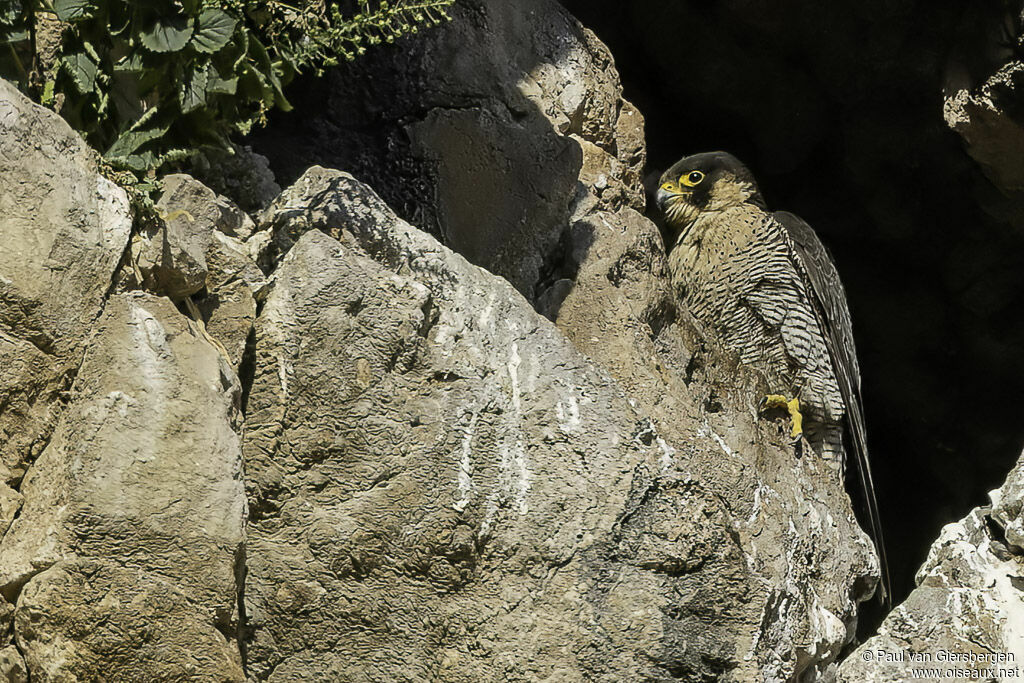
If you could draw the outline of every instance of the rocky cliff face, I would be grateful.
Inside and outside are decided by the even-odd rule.
[[[710,345],[669,290],[662,237],[643,212],[644,119],[623,97],[608,50],[555,3],[464,0],[450,23],[367,67],[377,78],[338,74],[329,91],[328,115],[302,124],[301,140],[274,159],[293,183],[277,196],[243,191],[250,214],[188,175],[165,178],[156,224],[131,225],[125,195],[98,175],[84,146],[61,121],[0,82],[0,243],[0,388],[0,680],[95,680],[831,680],[852,643],[859,608],[878,582],[877,557],[856,522],[837,467],[788,444],[786,422],[758,415],[762,380]],[[992,514],[1006,539],[988,544],[1000,562],[1015,562],[1021,493],[1008,483]],[[967,562],[954,573],[976,590],[1005,567]],[[977,547],[986,528],[979,517],[956,533]],[[1004,609],[1014,582],[1000,579],[1001,593],[978,609]],[[943,560],[925,573],[941,583]]]

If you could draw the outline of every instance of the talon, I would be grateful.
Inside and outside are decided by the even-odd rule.
[[[800,411],[799,398],[794,398],[786,404],[788,410],[792,421],[792,430],[791,437],[798,440],[802,434],[802,415]]]
[[[785,408],[790,415],[792,427],[791,432],[791,437],[795,440],[799,440],[802,434],[802,415],[800,411],[799,398],[794,398],[788,401],[785,396],[779,395],[768,395],[761,401],[762,410],[778,408]]]

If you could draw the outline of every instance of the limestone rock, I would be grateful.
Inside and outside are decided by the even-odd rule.
[[[258,298],[267,284],[267,278],[259,268],[245,243],[219,232],[214,232],[206,254],[209,269],[205,294],[197,298],[197,309],[201,311],[207,332],[223,346],[233,367],[237,369],[241,362],[256,316]]]
[[[733,410],[703,418],[683,386],[677,424],[663,430],[623,388],[583,356],[503,280],[474,267],[399,219],[366,187],[345,173],[314,167],[274,204],[262,220],[274,233],[267,263],[279,262],[256,331],[255,379],[249,401],[245,450],[251,510],[247,604],[253,634],[247,648],[253,676],[358,678],[371,667],[385,677],[448,680],[534,677],[555,670],[566,680],[641,675],[746,680],[764,670],[768,680],[784,680],[796,672],[829,667],[850,635],[856,600],[867,597],[878,569],[833,468],[786,451],[776,426],[744,415],[742,392],[720,398]],[[633,349],[619,327],[649,340],[641,364],[659,356],[647,328],[624,324],[647,314],[652,293],[665,295],[656,260],[657,232],[642,217],[623,209],[629,240],[647,231],[628,258],[614,253],[620,241],[598,251],[623,283],[648,279],[647,291],[613,291],[592,331],[606,329],[615,348]],[[649,393],[665,384],[648,371]],[[638,383],[637,398],[651,400]]]
[[[1001,530],[1009,549],[1016,555],[1024,555],[1024,465],[1019,463],[1008,476],[1002,487],[991,492],[990,496],[992,505],[991,518]]]
[[[253,635],[248,647],[250,673],[258,678],[325,680],[378,676],[391,680],[522,679],[558,672],[567,680],[578,680],[585,671],[656,671],[674,657],[688,657],[674,622],[662,616],[671,607],[666,586],[686,595],[700,575],[727,591],[732,571],[744,573],[720,503],[673,462],[666,463],[653,431],[609,378],[591,365],[504,281],[480,270],[398,219],[366,188],[347,175],[313,168],[309,175],[331,180],[314,194],[340,210],[324,223],[340,241],[314,230],[301,235],[279,265],[257,328],[256,375],[249,403],[245,449],[251,504],[246,601]],[[283,210],[277,228],[316,227],[317,205],[307,213]],[[653,500],[666,509],[662,519],[636,513]]]
[[[0,680],[4,683],[28,683],[28,676],[24,661],[20,653],[14,645],[10,645],[4,648],[0,648]]]
[[[1020,161],[1024,153],[1024,121],[1016,113],[1016,102],[1020,97],[1020,84],[1024,75],[1024,62],[1012,60],[1001,67],[980,85],[972,89],[967,87],[951,88],[946,94],[944,102],[944,115],[947,125],[963,137],[968,152],[1003,196],[1001,202],[990,196],[979,197],[986,209],[997,216],[1012,221],[1019,226],[1024,224],[1020,207],[1024,204],[1024,162]]]
[[[222,682],[245,680],[237,649],[213,626],[204,611],[196,606],[176,586],[152,573],[99,560],[61,562],[35,577],[23,590],[16,615],[17,642],[33,680],[46,681],[104,680],[129,681],[161,681],[180,680]]]
[[[143,582],[172,585],[210,627],[230,628],[235,619],[236,575],[243,555],[245,503],[242,475],[238,415],[240,387],[230,367],[195,323],[182,316],[169,300],[138,292],[111,298],[73,386],[73,398],[47,446],[22,483],[23,509],[0,544],[0,590],[10,597],[27,581],[19,606],[23,607],[24,593],[39,580],[35,575],[60,561],[99,557],[118,573],[118,564],[146,577]],[[154,625],[142,618],[121,634],[126,640],[145,639]],[[46,640],[57,635],[43,629],[31,637],[18,631],[17,639]],[[194,617],[169,613],[162,617],[165,624]],[[99,611],[105,604],[102,591],[93,598]],[[119,575],[109,580],[119,584],[135,581]],[[33,677],[41,660],[28,659]]]
[[[21,494],[5,484],[0,483],[0,538],[2,538],[11,524],[20,508],[23,501]]]
[[[0,81],[0,245],[0,387],[3,409],[0,413],[0,469],[6,484],[15,485],[24,473],[25,463],[40,453],[61,406],[61,394],[68,386],[81,359],[91,323],[99,315],[128,240],[131,222],[127,197],[123,191],[97,173],[90,150],[59,116],[30,102],[6,81]]]
[[[927,679],[958,678],[997,680],[1019,677],[1024,656],[1024,625],[1020,618],[1024,605],[1024,571],[1019,542],[1020,513],[1024,492],[1020,484],[1024,477],[1024,456],[1001,487],[991,493],[993,508],[977,508],[960,521],[944,527],[916,576],[917,588],[885,619],[877,635],[865,642],[845,660],[839,671],[841,681],[875,683],[905,681],[913,675],[913,669],[930,669],[934,671],[918,677]],[[999,674],[999,668],[1017,671]],[[968,670],[975,672],[971,677],[963,673]]]
[[[737,679],[783,680],[831,676],[841,649],[853,639],[859,601],[868,598],[878,577],[877,557],[853,515],[838,464],[824,462],[808,449],[801,458],[786,442],[777,424],[758,417],[756,402],[770,389],[757,374],[707,345],[704,334],[671,292],[661,238],[655,225],[629,207],[615,211],[583,204],[567,238],[561,272],[573,275],[572,283],[553,318],[575,346],[612,374],[661,434],[665,448],[680,454],[690,471],[732,511],[731,527],[747,568],[743,595],[721,594],[721,603],[744,602],[752,607],[745,628],[756,636],[743,652],[756,658],[757,670],[746,669],[733,658]]]
[[[208,272],[206,253],[215,232],[219,231],[227,235],[244,240],[252,234],[253,221],[235,205],[189,176],[183,174],[167,175],[163,180],[163,191],[157,203],[157,211],[163,220],[147,232],[138,236],[133,251],[134,264],[144,280],[139,284],[177,300],[190,296],[207,286]]]

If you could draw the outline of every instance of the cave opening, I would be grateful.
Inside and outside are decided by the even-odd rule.
[[[998,192],[967,153],[963,141],[943,121],[943,93],[954,77],[969,88],[996,70],[1006,55],[1000,44],[1007,22],[1007,4],[995,1],[963,7],[905,0],[831,3],[730,1],[721,3],[594,0],[563,0],[563,4],[611,49],[626,95],[646,117],[649,173],[656,174],[684,155],[718,149],[730,151],[752,168],[771,209],[792,211],[810,222],[833,253],[847,291],[862,370],[869,443],[897,604],[913,589],[914,575],[942,526],[987,503],[987,492],[999,486],[1019,455],[1024,438],[1018,399],[1024,395],[1024,363],[1019,352],[1024,340],[1024,233],[983,209]]]

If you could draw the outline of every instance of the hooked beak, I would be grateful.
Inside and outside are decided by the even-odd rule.
[[[662,188],[659,188],[656,194],[655,199],[657,205],[660,210],[664,212],[666,203],[669,198],[673,196],[671,193]]]

